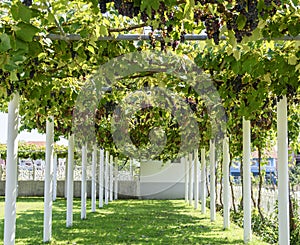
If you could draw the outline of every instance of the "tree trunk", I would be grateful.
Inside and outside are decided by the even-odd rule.
[[[218,164],[215,169],[215,177],[216,175],[215,180],[215,199],[217,202],[218,198]]]
[[[289,214],[290,218],[289,216],[290,220],[290,232],[291,234],[293,230],[294,231],[297,227],[295,222],[294,211],[294,206],[292,202],[290,187],[289,189]]]
[[[220,162],[220,167],[221,171],[220,178],[220,193],[219,197],[221,206],[223,207],[222,193],[223,189],[223,183],[222,185],[223,181],[222,182],[223,175],[222,171],[223,167],[223,158]]]
[[[253,192],[253,185],[251,185],[251,198],[253,203],[253,207],[256,208],[257,207],[255,199]]]
[[[235,202],[234,189],[232,179],[229,175],[229,181],[231,189],[232,203],[233,209],[235,214],[236,213],[237,213]],[[232,161],[230,161],[229,166],[229,170],[232,164]],[[230,159],[232,159],[232,157],[230,154]]]
[[[242,191],[243,189],[243,161],[242,159],[244,158],[240,157],[241,161],[239,162],[241,163],[240,166],[240,175],[241,181]],[[243,210],[243,194],[240,201],[240,209]]]
[[[261,170],[261,149],[262,148],[258,147],[258,165],[259,181],[258,197],[257,200],[257,207],[262,220],[264,220],[264,218],[261,208],[261,195],[263,180],[263,178]]]
[[[206,179],[206,185],[207,193],[207,197],[210,197],[210,191],[209,187],[208,174],[207,175],[208,171],[207,170],[205,175]]]

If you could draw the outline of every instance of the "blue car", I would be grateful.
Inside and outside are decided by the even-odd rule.
[[[262,166],[262,170],[265,170],[265,180],[270,183],[276,185],[277,183],[277,176],[276,163],[274,158],[269,158],[268,160],[268,164]],[[240,162],[238,161],[233,161],[230,168],[230,175],[235,179],[233,180],[237,183],[240,183],[241,178],[240,177]],[[256,158],[254,158],[250,161],[252,161],[251,168],[251,172],[253,175],[255,177],[259,175],[258,163],[258,159]]]

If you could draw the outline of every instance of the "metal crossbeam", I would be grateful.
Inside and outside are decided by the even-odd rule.
[[[150,40],[152,38],[148,35],[144,34],[120,34],[116,37],[112,36],[107,36],[99,37],[98,40],[102,41],[115,40],[119,41],[123,40],[132,41],[146,40]],[[46,36],[52,40],[78,41],[82,39],[82,37],[78,34],[69,34],[65,36],[58,34],[50,34]],[[208,39],[207,35],[199,34],[188,34],[184,35],[184,40],[189,41],[203,41]],[[275,38],[263,38],[262,40],[286,41],[289,41],[300,40],[300,35],[298,36],[293,37],[291,36],[287,36]],[[156,40],[163,40],[163,39],[162,35],[158,34],[154,34],[153,37]],[[225,40],[228,38],[225,36],[221,36],[220,38],[221,40]]]

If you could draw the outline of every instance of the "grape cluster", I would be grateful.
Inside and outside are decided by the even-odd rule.
[[[261,17],[268,16],[268,15],[271,16],[275,15],[276,11],[276,7],[274,6],[280,6],[281,4],[281,0],[264,0],[265,9],[264,7],[264,9],[260,11],[260,15]]]
[[[247,2],[246,0],[242,0],[237,2],[234,9],[236,10],[237,14],[234,15],[233,18],[228,20],[227,23],[227,28],[230,30],[234,30],[236,39],[237,39],[237,42],[241,42],[244,36],[251,36],[253,31],[258,25],[258,11],[257,7],[258,1],[256,0],[250,0]],[[238,25],[239,17],[244,16],[245,20],[245,25],[241,28],[240,29]]]
[[[198,26],[199,22],[205,21],[206,17],[207,19],[208,14],[203,11],[204,10],[199,9],[195,9],[194,14],[194,20]]]
[[[278,6],[282,5],[280,0],[264,0],[265,7],[259,13],[257,8],[258,4],[258,0],[240,0],[242,1],[237,1],[237,2],[234,8],[237,14],[234,15],[233,18],[227,20],[227,28],[230,30],[234,30],[237,41],[240,42],[244,36],[251,36],[253,31],[257,28],[259,20],[258,19],[258,15],[263,16],[267,14],[269,16],[273,16],[276,12],[276,8],[273,4],[273,3]],[[246,22],[243,28],[238,28],[238,19],[240,15],[242,15],[246,18]]]
[[[23,0],[22,4],[23,3],[25,6],[29,6],[28,7],[32,5],[32,0]]]
[[[245,84],[244,85],[242,81],[243,75],[238,74],[240,75],[238,75],[232,79],[229,79],[228,81],[228,85],[232,90],[232,91],[238,95],[240,91],[244,88]]]
[[[195,112],[197,111],[197,106],[198,102],[197,98],[196,100],[191,98],[186,97],[185,100],[186,103],[188,103],[192,111]]]
[[[211,15],[210,15],[205,19],[204,24],[205,22],[206,31],[208,38],[210,39],[214,38],[213,39],[215,43],[215,44],[219,44],[220,27],[219,18],[215,16]]]
[[[118,10],[118,11],[120,15],[127,16],[131,18],[138,15],[140,11],[140,7],[135,5],[134,1],[130,0],[98,0],[99,6],[101,13],[106,13],[107,11],[107,6],[106,4],[110,2],[114,2],[115,9]]]
[[[213,39],[217,45],[219,42],[220,27],[220,23],[226,22],[226,25],[229,30],[233,30],[236,38],[238,42],[241,42],[244,36],[251,36],[254,30],[257,28],[259,20],[258,21],[258,16],[273,16],[276,12],[276,7],[281,5],[281,0],[264,0],[264,5],[262,10],[258,11],[258,0],[242,0],[236,1],[234,8],[228,11],[220,1],[214,0],[199,0],[194,2],[197,4],[200,3],[205,9],[194,9],[194,21],[198,24],[200,22],[204,22],[208,38]],[[208,4],[217,4],[218,16],[209,14],[209,11],[205,10]],[[241,20],[245,22],[244,24],[241,24]]]
[[[216,0],[196,0],[195,3],[195,4],[199,3],[203,5],[206,4],[214,4],[219,2]]]

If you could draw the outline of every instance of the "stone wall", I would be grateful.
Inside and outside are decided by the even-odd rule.
[[[29,181],[18,181],[18,196],[44,196],[44,181],[33,181],[27,180]],[[138,181],[119,181],[119,191],[118,198],[137,198],[138,194]],[[65,186],[64,181],[57,181],[57,197],[65,197]],[[81,181],[74,181],[74,197],[80,197],[81,193]],[[0,196],[5,196],[5,181],[0,181]],[[87,181],[87,196],[90,197],[91,193],[91,181]],[[98,183],[97,185],[97,193],[98,191]]]

